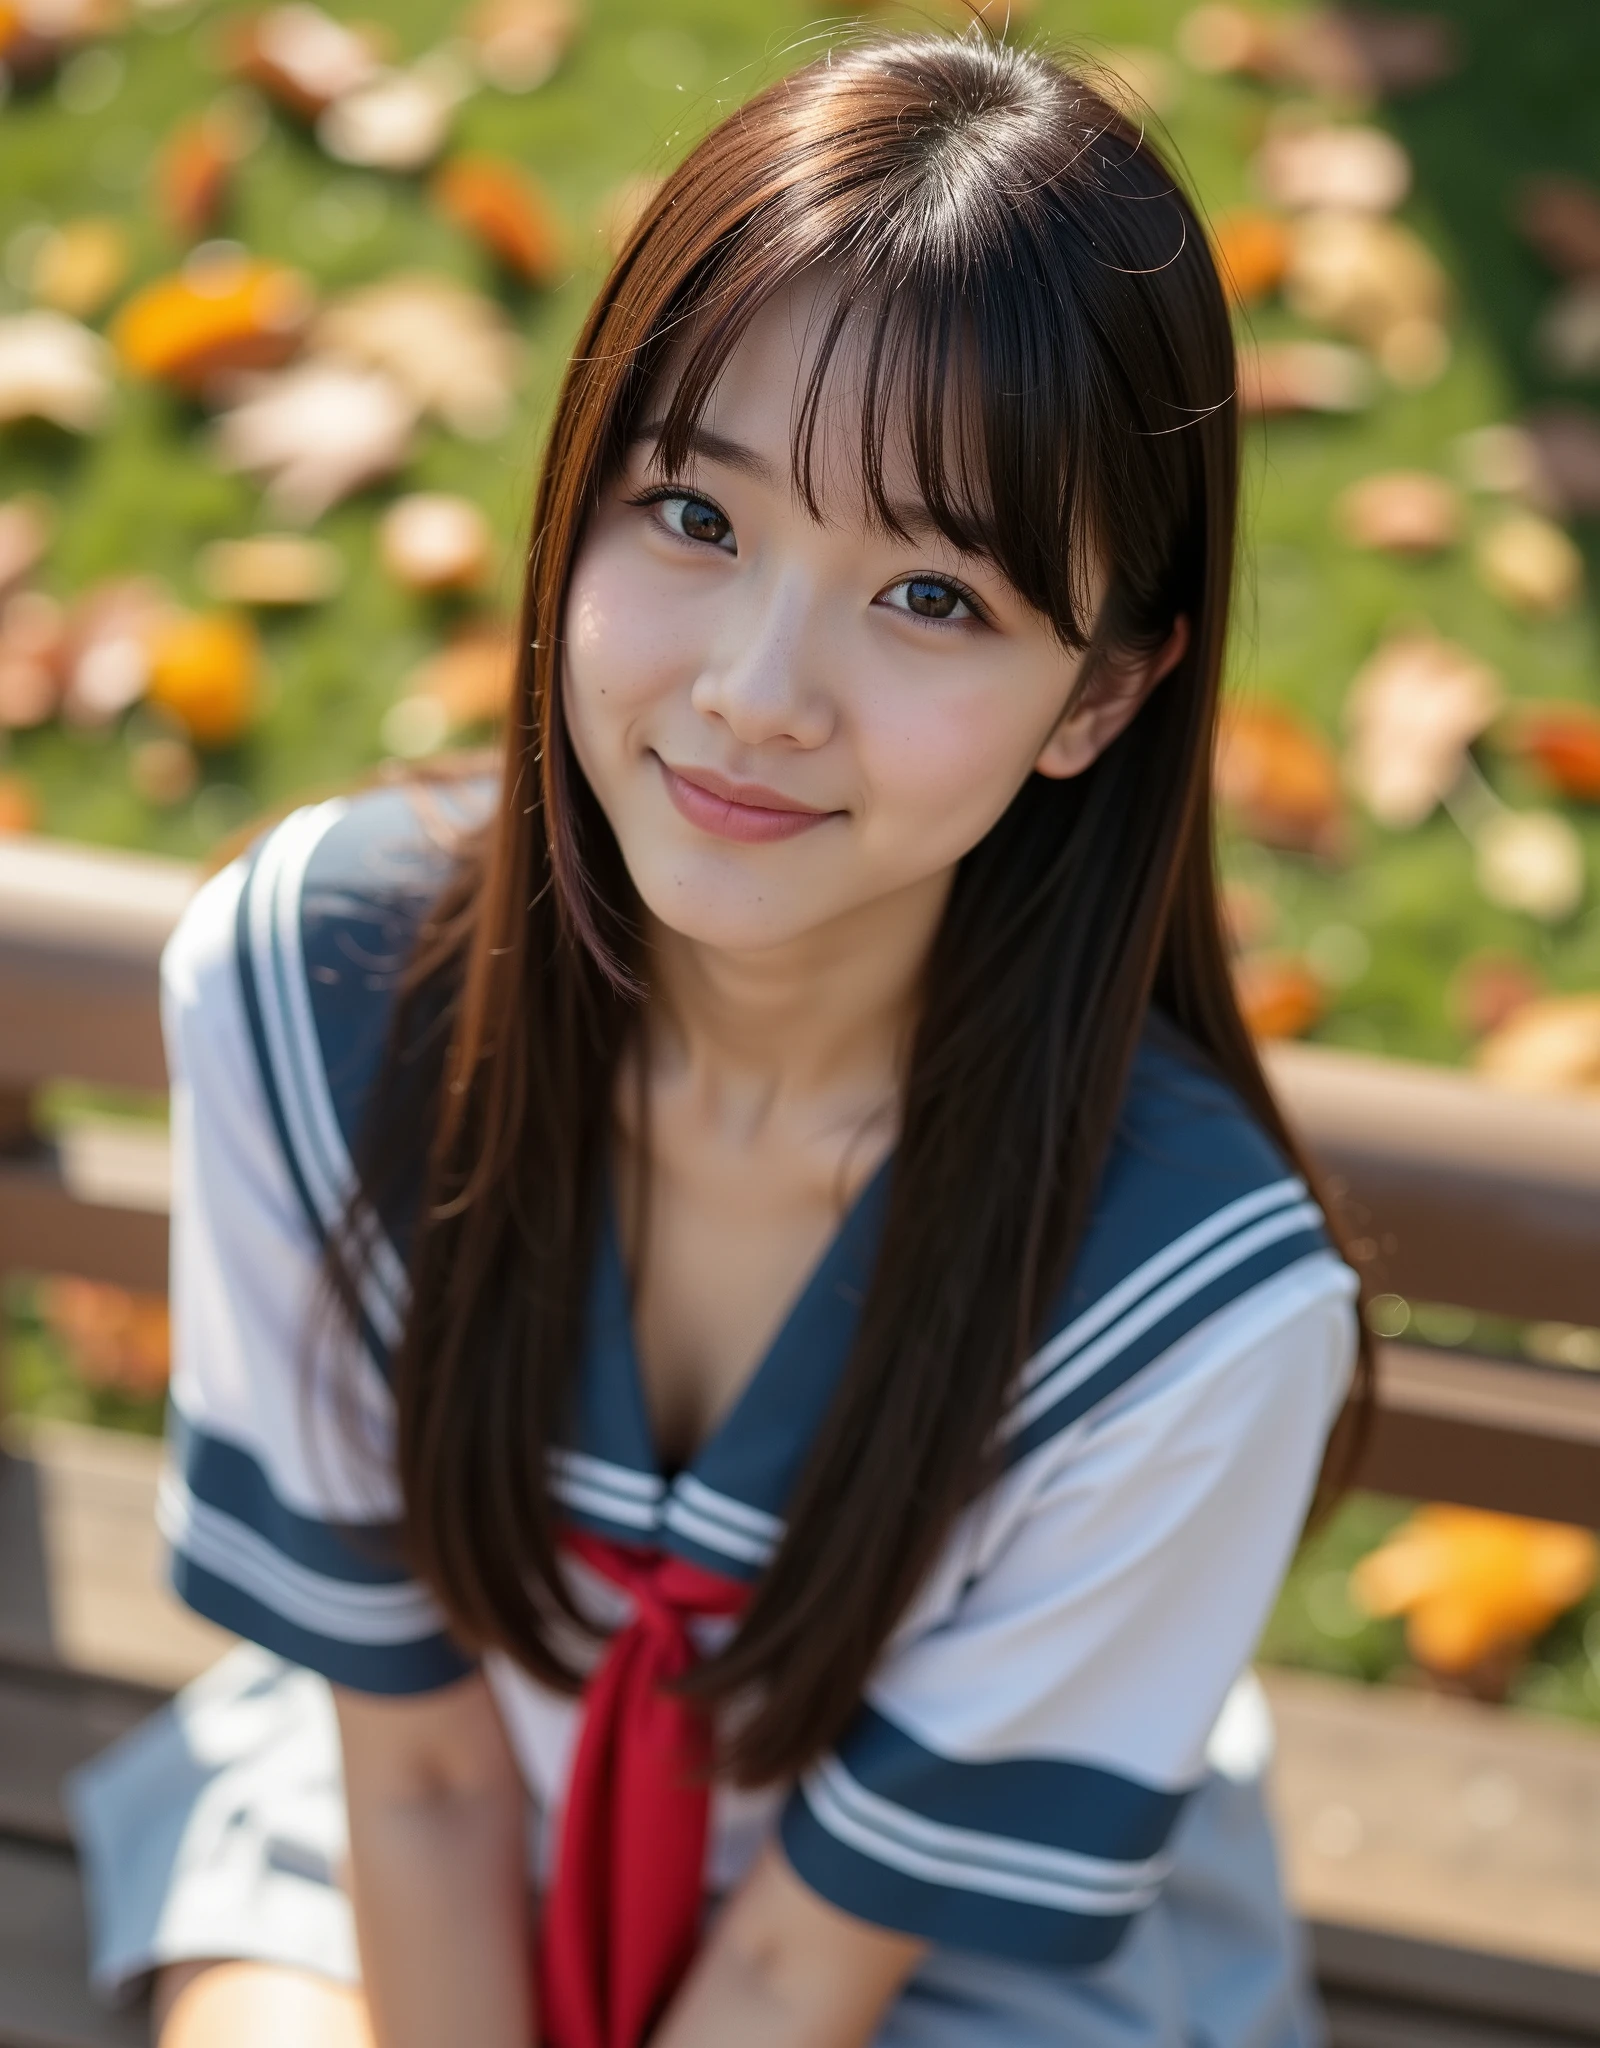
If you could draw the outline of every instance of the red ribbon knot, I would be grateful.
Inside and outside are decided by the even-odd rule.
[[[581,1724],[562,1821],[554,1879],[544,1902],[539,1944],[539,2015],[541,2038],[552,2048],[641,2048],[693,1959],[699,1933],[711,1802],[712,1728],[706,1712],[671,1689],[697,1662],[689,1624],[697,1618],[737,1615],[750,1589],[678,1559],[573,1531],[566,1540],[569,1552],[631,1597],[633,1616],[610,1640],[582,1695]]]

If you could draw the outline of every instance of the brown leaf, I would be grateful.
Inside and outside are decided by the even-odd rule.
[[[1362,126],[1305,126],[1299,124],[1275,126],[1253,161],[1253,172],[1263,194],[1271,203],[1292,212],[1327,209],[1363,213],[1388,214],[1404,200],[1411,186],[1411,165],[1405,150],[1383,130]]]
[[[338,591],[344,580],[344,559],[331,544],[296,534],[259,534],[248,538],[211,542],[201,551],[196,564],[198,580],[211,598],[220,604],[262,607],[301,606],[326,600]]]
[[[1334,343],[1311,341],[1266,342],[1255,350],[1244,346],[1239,353],[1239,398],[1246,415],[1265,416],[1297,412],[1344,413],[1359,411],[1372,401],[1374,380],[1369,359],[1352,349]]]
[[[1451,301],[1442,267],[1416,235],[1398,221],[1348,213],[1307,215],[1295,223],[1284,295],[1300,317],[1330,328],[1376,351],[1382,360],[1399,334],[1402,371],[1408,336],[1420,327],[1438,333]]]
[[[1537,1092],[1600,1089],[1600,993],[1543,996],[1520,1007],[1479,1045],[1474,1062],[1479,1072],[1500,1084]]]
[[[1575,379],[1600,376],[1600,274],[1576,281],[1559,294],[1543,313],[1535,336],[1536,348],[1548,368],[1558,376]]]
[[[335,100],[317,119],[315,135],[322,148],[336,160],[361,167],[400,173],[418,171],[434,161],[446,144],[456,108],[470,90],[470,78],[452,52],[433,51],[404,70],[383,69],[363,85]]]
[[[1542,489],[1554,510],[1576,517],[1600,515],[1600,416],[1585,407],[1572,405],[1544,408],[1528,416],[1522,424],[1536,455]]]
[[[483,583],[490,565],[492,542],[488,521],[478,506],[462,496],[442,493],[414,493],[398,499],[385,513],[379,527],[379,551],[385,568],[403,587],[426,592],[470,589]]]
[[[28,290],[38,302],[75,319],[89,319],[99,314],[124,283],[132,256],[126,231],[119,222],[105,217],[91,216],[66,222],[43,237],[28,267]]]
[[[31,572],[45,556],[55,532],[55,513],[50,501],[36,492],[0,502],[0,597]]]
[[[491,439],[507,425],[525,359],[523,343],[496,303],[449,278],[427,273],[398,273],[356,289],[331,302],[313,328],[313,347],[377,369],[396,381],[417,408],[432,411],[457,433],[476,439]]]
[[[1439,13],[1403,13],[1344,5],[1314,12],[1308,16],[1290,16],[1285,26],[1287,48],[1282,64],[1290,81],[1331,96],[1360,100],[1404,95],[1424,90],[1452,76],[1460,68],[1461,52],[1455,23]]]
[[[1463,522],[1461,494],[1445,480],[1425,472],[1393,471],[1369,476],[1348,487],[1335,502],[1334,519],[1340,533],[1355,546],[1404,555],[1425,555],[1447,549],[1460,539]]]
[[[141,740],[131,748],[129,758],[129,779],[136,793],[146,802],[158,808],[169,809],[185,803],[194,792],[200,779],[200,765],[194,750],[186,740],[175,736],[161,736]]]
[[[417,411],[413,398],[380,369],[314,358],[276,374],[246,381],[238,401],[217,423],[217,456],[223,466],[265,476],[269,499],[283,517],[309,523],[356,489],[401,467],[410,453]]]
[[[1353,7],[1327,7],[1287,14],[1270,13],[1230,3],[1200,6],[1179,25],[1179,50],[1196,69],[1212,73],[1239,73],[1357,106],[1381,97],[1421,90],[1451,75],[1460,65],[1459,45],[1453,25],[1441,15],[1379,12]]]
[[[227,50],[231,67],[288,112],[306,120],[314,119],[330,104],[368,82],[379,70],[379,58],[370,36],[349,27],[304,0],[291,0],[291,4],[273,7],[236,27]]]
[[[1513,609],[1532,616],[1555,616],[1570,610],[1583,594],[1584,566],[1580,551],[1560,527],[1534,513],[1524,512],[1505,516],[1483,534],[1473,556],[1478,579],[1491,594]]]
[[[144,695],[149,679],[149,643],[152,635],[176,610],[170,591],[155,579],[135,576],[111,579],[93,587],[75,602],[68,619],[67,682],[62,709],[70,723],[92,727],[110,723]]]
[[[1550,924],[1563,922],[1581,906],[1585,887],[1585,862],[1583,846],[1569,820],[1552,811],[1500,811],[1488,817],[1475,831],[1475,878],[1482,895],[1494,904]]]
[[[1567,277],[1600,276],[1600,188],[1574,176],[1553,174],[1527,179],[1518,191],[1513,218],[1520,233],[1552,270]]]
[[[1468,650],[1422,629],[1393,633],[1355,675],[1345,703],[1345,718],[1350,740],[1345,766],[1349,782],[1374,816],[1393,830],[1420,825],[1459,778],[1468,745],[1486,728],[1499,710],[1501,687],[1497,674]]]
[[[468,15],[464,30],[485,80],[501,92],[520,93],[536,89],[552,76],[577,33],[583,15],[579,0],[485,0]]]
[[[40,418],[77,433],[89,433],[104,425],[111,403],[110,353],[99,335],[64,315],[47,309],[0,317],[0,422],[25,418]]]
[[[1488,951],[1474,954],[1460,964],[1451,980],[1448,1005],[1464,1030],[1474,1039],[1483,1038],[1508,1021],[1511,1016],[1544,993],[1545,984],[1536,970],[1517,955]]]
[[[34,728],[48,721],[58,709],[66,682],[68,649],[66,617],[60,602],[45,593],[25,589],[14,592],[0,607],[0,731]]]

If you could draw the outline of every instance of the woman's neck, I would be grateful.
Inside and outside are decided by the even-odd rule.
[[[693,1101],[732,1141],[758,1145],[774,1124],[869,1120],[893,1108],[919,1006],[922,971],[949,892],[950,877],[944,874],[787,943],[758,953],[729,953],[655,925],[651,932],[651,1086]]]

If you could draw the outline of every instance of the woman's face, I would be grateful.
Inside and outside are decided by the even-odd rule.
[[[1137,696],[1064,717],[1079,664],[987,559],[956,550],[921,513],[905,454],[888,449],[888,482],[905,486],[910,542],[872,529],[856,472],[829,452],[851,448],[859,431],[847,349],[829,379],[839,390],[823,414],[824,518],[813,519],[791,485],[791,422],[817,301],[799,292],[771,303],[726,364],[686,472],[662,476],[648,420],[585,533],[571,584],[566,622],[565,707],[576,756],[611,824],[643,903],[669,928],[706,945],[743,952],[779,946],[897,898],[946,883],[956,864],[995,824],[1030,773],[1079,773],[1136,709]]]

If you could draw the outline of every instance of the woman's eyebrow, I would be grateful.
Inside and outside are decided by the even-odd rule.
[[[925,543],[935,538],[943,539],[965,558],[999,567],[994,549],[975,536],[959,543],[940,525],[925,502],[918,500],[889,503],[884,509],[888,516],[887,523],[898,533],[914,544]]]
[[[696,425],[688,436],[688,452],[704,460],[717,463],[769,485],[775,481],[775,471],[766,458],[744,444],[717,433],[701,425]],[[666,422],[654,419],[641,425],[633,437],[635,444],[648,442],[659,444]]]

